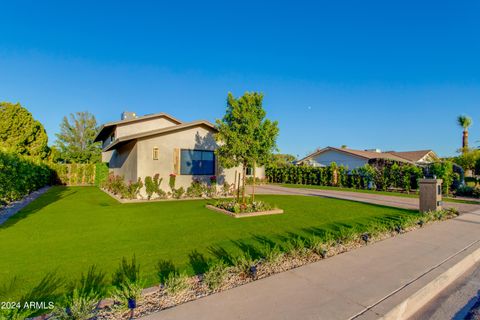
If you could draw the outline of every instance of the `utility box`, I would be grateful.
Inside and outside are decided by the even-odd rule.
[[[442,185],[443,179],[419,179],[419,188],[420,206],[419,208],[420,212],[436,211],[442,209]]]

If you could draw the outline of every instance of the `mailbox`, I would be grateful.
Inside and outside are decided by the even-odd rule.
[[[442,209],[442,185],[443,179],[419,179],[419,187],[420,195],[419,193],[420,201],[420,206],[419,208],[420,212],[436,211]]]

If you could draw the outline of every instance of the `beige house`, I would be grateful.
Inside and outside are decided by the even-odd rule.
[[[171,173],[176,175],[176,187],[189,187],[194,179],[209,183],[211,176],[216,176],[219,184],[226,182],[230,184],[235,182],[235,176],[242,171],[240,167],[227,169],[221,167],[218,162],[214,153],[218,146],[213,136],[217,131],[213,124],[204,120],[189,122],[184,122],[164,113],[160,113],[138,117],[135,113],[122,113],[122,120],[103,124],[94,141],[102,141],[102,161],[107,162],[109,166],[110,172],[124,177],[126,181],[135,181],[140,178],[144,181],[145,177],[159,174],[163,181],[160,188],[169,191],[168,181]],[[264,168],[256,168],[256,177],[264,178]]]
[[[383,152],[377,149],[367,150],[358,150],[345,148],[328,147],[318,150],[298,161],[296,165],[327,166],[334,162],[338,165],[342,165],[351,169],[361,167],[373,160],[378,159],[384,159],[419,165],[425,165],[439,160],[438,156],[431,150],[408,151],[400,152],[391,151]]]

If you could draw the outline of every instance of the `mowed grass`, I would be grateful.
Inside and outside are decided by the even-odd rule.
[[[280,186],[285,187],[293,188],[314,189],[324,190],[339,191],[362,193],[382,195],[403,197],[410,198],[418,198],[419,196],[417,192],[410,193],[406,193],[390,191],[381,191],[365,189],[359,189],[339,187],[325,186],[312,185],[292,184],[279,184]],[[447,197],[443,197],[443,201],[470,204],[480,204],[480,200],[474,199],[470,200],[458,199]]]
[[[67,280],[79,277],[93,263],[109,274],[116,268],[122,257],[131,257],[135,255],[140,264],[147,286],[158,283],[156,267],[160,259],[171,260],[180,268],[192,274],[204,271],[208,260],[238,255],[247,250],[252,256],[258,255],[265,242],[282,243],[292,237],[301,236],[321,235],[328,231],[336,233],[342,228],[354,228],[361,231],[378,224],[391,224],[401,219],[419,215],[419,212],[341,200],[303,196],[258,196],[284,210],[285,214],[237,219],[205,209],[206,200],[121,204],[95,187],[54,187],[45,194],[0,226],[0,283],[6,283],[16,276],[23,290],[33,287],[47,272],[54,271]]]

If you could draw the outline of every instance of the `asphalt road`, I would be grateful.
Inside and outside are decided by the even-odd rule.
[[[467,319],[473,320],[480,319],[480,316],[472,318],[469,312],[473,307],[479,307],[478,302],[480,298],[480,264],[478,264],[472,268],[440,294],[414,316],[409,320],[421,320],[425,319],[436,320],[445,320],[447,319],[462,320],[469,316]]]

